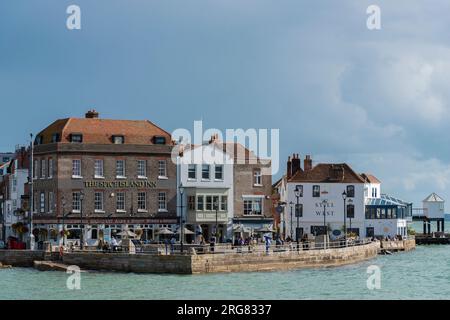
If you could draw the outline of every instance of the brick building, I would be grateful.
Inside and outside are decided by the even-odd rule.
[[[64,227],[69,241],[79,239],[83,229],[83,238],[88,244],[98,239],[109,241],[120,232],[127,229],[142,234],[142,240],[153,239],[157,230],[164,227],[174,228],[177,223],[176,210],[176,166],[172,162],[170,156],[173,145],[170,134],[149,121],[113,120],[99,118],[98,113],[93,110],[86,113],[85,118],[70,118],[57,120],[38,134],[35,140],[33,169],[33,209],[34,233],[38,241],[47,240],[59,241]]]

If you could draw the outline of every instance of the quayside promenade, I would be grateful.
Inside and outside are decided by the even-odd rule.
[[[163,245],[156,245],[148,246],[136,252],[107,252],[96,250],[74,250],[70,252],[64,252],[61,258],[59,251],[0,250],[0,262],[14,266],[33,267],[35,261],[58,261],[66,265],[76,265],[85,270],[111,271],[145,273],[201,274],[206,273],[264,271],[269,271],[321,267],[330,267],[356,263],[376,257],[380,249],[380,241],[358,240],[346,245],[342,243],[327,243],[325,249],[323,243],[304,243],[279,246],[274,246],[268,249],[264,246],[241,246],[237,247],[225,246],[216,246],[212,252],[210,246],[185,246],[183,254],[178,248],[167,248]]]

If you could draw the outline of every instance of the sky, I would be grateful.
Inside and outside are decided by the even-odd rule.
[[[192,129],[194,120],[203,120],[204,128],[280,129],[280,170],[285,171],[287,156],[293,153],[311,154],[314,162],[346,162],[358,172],[370,172],[382,181],[382,191],[421,206],[421,200],[433,191],[450,200],[450,136],[448,132],[450,116],[450,38],[449,1],[401,0],[392,1],[338,0],[72,0],[1,0],[0,5],[0,97],[1,125],[0,152],[11,151],[16,145],[28,143],[29,133],[36,133],[56,119],[72,116],[81,118],[88,109],[96,108],[102,118],[133,119],[149,119],[170,132],[178,128]],[[368,5],[377,4],[381,10],[381,30],[369,30],[366,25]],[[81,30],[68,30],[66,8],[74,4],[81,8]]]

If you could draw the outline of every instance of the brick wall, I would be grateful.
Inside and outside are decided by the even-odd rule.
[[[0,250],[0,262],[5,265],[11,265],[15,267],[33,267],[33,261],[38,260],[44,260],[44,251],[17,250]]]

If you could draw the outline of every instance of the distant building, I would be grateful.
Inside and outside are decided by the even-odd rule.
[[[218,240],[223,241],[260,234],[258,230],[267,229],[273,230],[273,219],[271,198],[272,186],[271,175],[263,175],[263,169],[270,169],[270,162],[259,158],[252,152],[240,144],[219,141],[217,135],[213,135],[209,141],[197,146],[185,146],[180,156],[178,173],[179,179],[178,188],[181,184],[184,188],[183,204],[186,223],[197,235],[201,234],[207,242],[216,234],[216,223]],[[196,152],[200,152],[200,156],[196,157]],[[204,157],[204,155],[212,155],[212,157]]]
[[[437,232],[443,232],[445,227],[445,200],[441,197],[435,193],[432,193],[426,198],[422,201],[423,209],[423,213],[426,219],[425,219],[428,223],[431,221],[437,221]]]
[[[35,136],[33,181],[34,189],[34,211],[33,215],[34,229],[38,241],[60,241],[63,228],[68,232],[67,241],[79,241],[82,233],[84,240],[91,244],[100,239],[110,242],[113,236],[120,238],[119,232],[127,229],[142,234],[141,239],[146,240],[154,239],[157,231],[163,228],[175,229],[178,222],[176,214],[176,166],[171,160],[171,152],[173,145],[170,134],[151,122],[144,120],[123,120],[101,119],[96,111],[92,110],[86,113],[85,118],[69,118],[56,120]]]
[[[288,158],[286,174],[273,186],[279,198],[279,206],[284,209],[280,212],[281,223],[280,228],[285,232],[284,236],[295,240],[297,236],[301,237],[305,234],[312,236],[322,235],[327,231],[331,238],[343,237],[344,223],[348,232],[363,237],[407,236],[407,219],[411,216],[412,204],[400,200],[381,193],[381,182],[373,175],[364,173],[359,175],[347,163],[321,163],[314,165],[310,156],[306,155],[301,168],[301,159],[295,154]]]

